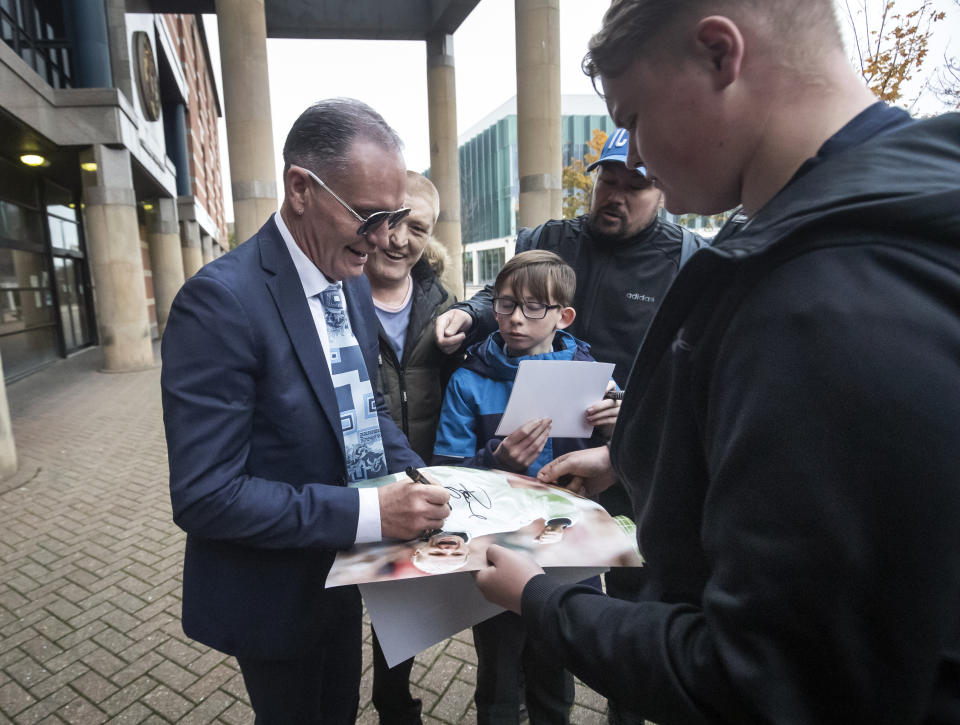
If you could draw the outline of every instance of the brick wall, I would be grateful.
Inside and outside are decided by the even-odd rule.
[[[175,40],[190,96],[186,112],[187,122],[187,140],[192,192],[199,204],[203,206],[217,225],[217,238],[225,247],[227,238],[227,232],[221,172],[217,108],[214,89],[201,38],[202,29],[194,15],[169,14],[163,16],[171,35]]]

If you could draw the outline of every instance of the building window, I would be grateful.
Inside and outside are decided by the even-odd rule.
[[[497,275],[505,262],[505,249],[501,247],[494,249],[480,250],[478,253],[479,279],[478,284],[484,285],[491,284],[495,281]]]
[[[53,255],[56,297],[65,352],[70,352],[93,343],[90,314],[91,302],[86,284],[86,262],[80,240],[80,220],[75,199],[70,191],[47,181],[44,187],[45,206],[51,250]]]
[[[35,179],[11,163],[1,162],[0,167],[0,346],[5,376],[8,382],[59,357],[56,315],[44,233],[44,217],[38,202],[38,189]]]
[[[66,36],[63,13],[61,3],[47,0],[0,0],[0,37],[53,88],[72,87],[72,73],[70,59],[71,45]]]

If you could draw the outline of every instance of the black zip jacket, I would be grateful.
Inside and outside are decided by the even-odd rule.
[[[580,586],[557,586],[548,576],[536,576],[525,588],[522,605],[526,624],[583,682],[663,725],[674,723],[960,723],[960,114],[950,114],[883,133],[821,160],[779,192],[743,229],[687,263],[658,311],[630,377],[610,451],[616,472],[628,485],[638,516],[638,539],[648,567],[647,599],[637,604],[611,600]]]
[[[590,235],[588,215],[572,219],[547,221],[538,239],[531,238],[530,229],[521,229],[517,240],[516,253],[536,248],[554,251],[573,267],[576,273],[577,283],[573,306],[578,314],[568,331],[576,337],[589,343],[592,355],[598,361],[615,363],[614,379],[619,386],[623,386],[637,350],[660,302],[680,267],[682,228],[658,217],[636,236],[616,243],[604,242]],[[474,320],[465,346],[475,344],[497,328],[492,311],[493,288],[488,286],[466,301],[458,303],[453,308],[466,310]]]

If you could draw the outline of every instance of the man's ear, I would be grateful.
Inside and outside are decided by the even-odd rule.
[[[737,25],[729,18],[722,16],[709,16],[700,20],[696,28],[695,36],[697,51],[704,62],[709,65],[714,90],[723,90],[739,78],[744,54],[744,39]]]
[[[286,170],[285,176],[286,196],[297,210],[302,210],[305,205],[305,197],[307,189],[311,182],[311,180],[304,172],[292,167]]]
[[[576,316],[576,310],[572,307],[562,307],[560,318],[557,325],[557,329],[564,329],[570,326],[573,322]]]

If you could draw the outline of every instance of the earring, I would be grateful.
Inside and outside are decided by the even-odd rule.
[[[297,212],[299,216],[302,216],[304,212],[304,208],[300,208]]]

